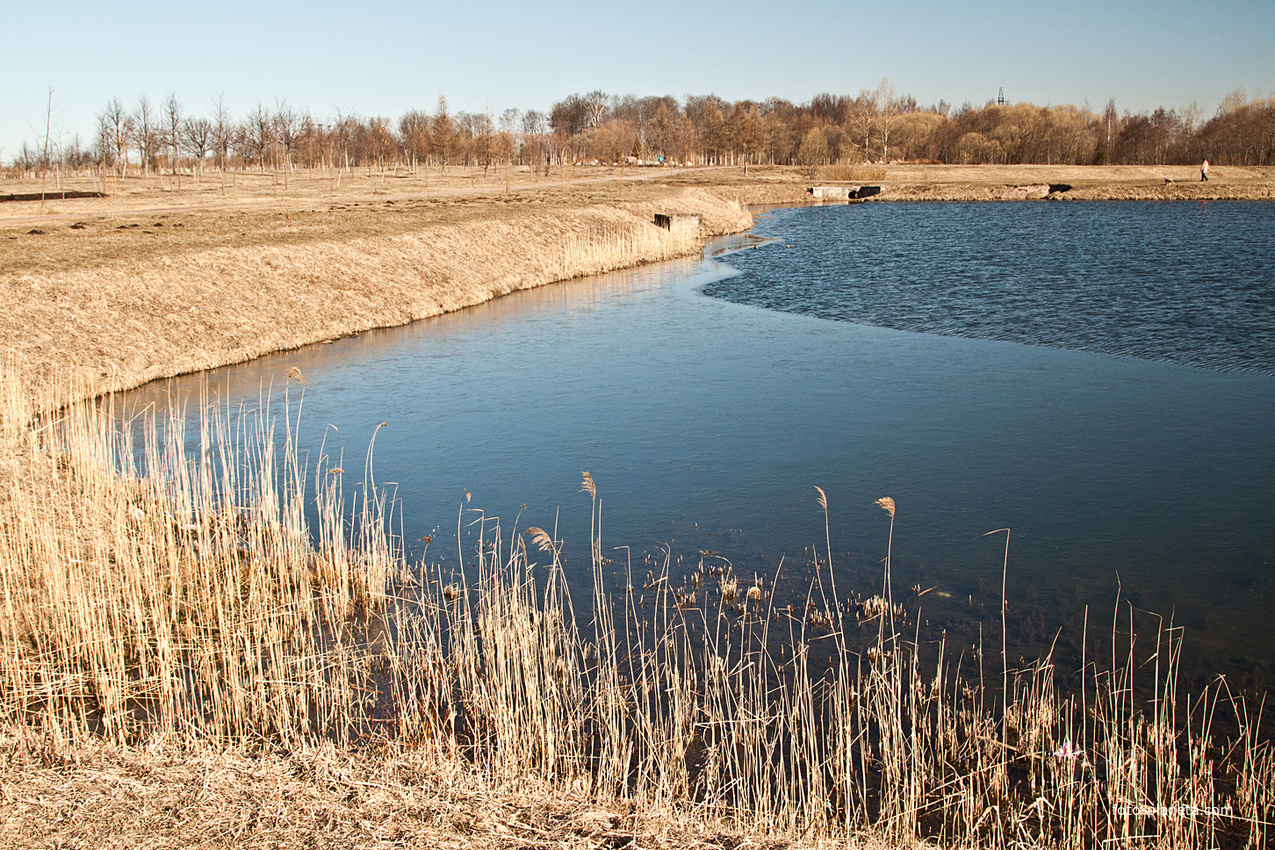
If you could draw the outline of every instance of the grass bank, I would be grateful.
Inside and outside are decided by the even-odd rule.
[[[647,169],[565,168],[550,175],[457,169],[390,176],[371,171],[334,177],[261,173],[206,175],[200,182],[159,175],[100,185],[87,177],[62,183],[71,194],[106,189],[103,197],[62,197],[51,186],[44,201],[0,202],[0,354],[35,381],[73,376],[106,390],[134,386],[148,380],[223,365],[377,327],[396,325],[472,305],[514,290],[686,253],[697,249],[699,238],[678,240],[651,224],[655,212],[685,212],[701,216],[701,238],[748,227],[741,204],[806,202],[811,182],[879,183],[883,191],[874,200],[1021,200],[1037,197],[1039,186],[1069,185],[1053,198],[1190,200],[1275,197],[1275,169],[1217,168],[1207,184],[1190,167],[954,166],[896,164],[824,169],[816,176],[774,168]],[[39,196],[38,181],[7,181],[16,196]]]
[[[608,198],[587,188],[453,198],[326,201],[323,209],[302,197],[284,209],[258,209],[254,199],[241,199],[237,210],[161,211],[126,209],[115,214],[42,224],[0,239],[0,328],[8,363],[22,367],[33,381],[71,377],[108,390],[134,386],[149,380],[236,362],[374,328],[392,326],[463,308],[520,289],[686,254],[699,248],[703,237],[747,228],[752,221],[732,192],[693,186],[622,186]],[[655,212],[698,214],[702,232],[679,237],[653,224]]]

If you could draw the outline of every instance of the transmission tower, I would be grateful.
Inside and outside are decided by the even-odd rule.
[[[999,106],[1003,106],[1007,103],[1003,91],[1003,87],[1000,87],[998,93],[997,103]]]

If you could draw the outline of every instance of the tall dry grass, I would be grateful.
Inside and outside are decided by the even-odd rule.
[[[839,164],[828,167],[825,172],[830,179],[841,181],[880,181],[888,178],[888,170],[883,166],[866,163],[856,164]]]
[[[1004,694],[982,683],[982,647],[949,647],[944,636],[926,635],[893,596],[887,560],[881,592],[861,597],[834,578],[836,565],[826,557],[802,597],[787,603],[773,596],[779,575],[744,578],[709,562],[679,575],[670,556],[638,564],[603,544],[601,494],[587,472],[582,486],[592,501],[591,598],[573,600],[553,530],[508,528],[467,505],[458,516],[459,563],[408,561],[394,529],[394,504],[376,484],[370,458],[361,466],[322,454],[307,468],[296,440],[300,384],[294,381],[250,412],[203,406],[196,435],[185,433],[182,414],[143,413],[122,429],[119,403],[79,403],[50,416],[9,390],[0,409],[5,455],[23,461],[5,478],[0,526],[2,722],[66,744],[95,737],[138,742],[158,733],[192,742],[254,744],[280,751],[329,741],[348,749],[379,746],[504,789],[531,780],[648,811],[679,811],[769,834],[835,837],[868,833],[900,843],[925,838],[950,846],[1266,846],[1275,805],[1275,753],[1259,732],[1262,709],[1218,684],[1194,695],[1179,691],[1176,673],[1182,630],[1159,628],[1152,663],[1134,657],[1130,611],[1117,605],[1110,649],[1087,648],[1081,671],[1059,671],[1049,656],[1015,670],[1001,660]]]

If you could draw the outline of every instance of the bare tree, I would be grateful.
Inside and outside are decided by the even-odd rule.
[[[717,98],[711,96],[704,105],[702,115],[701,136],[705,164],[724,164],[723,154],[727,147],[727,127],[724,114]]]
[[[251,158],[257,162],[261,172],[265,172],[267,157],[272,139],[273,120],[271,115],[259,101],[254,110],[249,113],[242,124],[244,151]]]
[[[521,117],[521,113],[519,109],[511,107],[503,111],[499,120],[499,128],[501,132],[506,132],[511,134],[515,133]]]
[[[493,146],[494,122],[489,109],[473,116],[473,132],[475,156],[483,168],[484,176],[486,178],[491,162]]]
[[[554,102],[548,117],[550,128],[565,139],[570,139],[585,132],[589,126],[588,104],[579,95],[573,94],[562,101]]]
[[[1229,93],[1223,100],[1219,106],[1217,112],[1217,116],[1224,116],[1235,112],[1247,104],[1248,98],[1245,89],[1241,87]]]
[[[52,126],[51,122],[53,111],[53,88],[49,86],[46,113],[46,123],[44,132],[40,167],[41,175],[41,209],[43,209],[45,201],[45,188],[51,155],[50,150]],[[60,184],[60,174],[58,180]]]
[[[517,154],[517,130],[521,115],[520,111],[515,108],[506,108],[499,119],[499,132],[496,145],[496,154],[505,164],[512,164]]]
[[[175,92],[170,92],[164,104],[164,111],[166,138],[170,153],[170,170],[180,186],[179,166],[180,154],[182,147],[182,131],[183,125],[181,105],[177,98]]]
[[[132,134],[132,116],[126,111],[118,98],[113,98],[99,116],[100,134],[109,145],[109,149],[113,154],[118,179],[123,179],[126,175],[126,167],[129,145]]]
[[[354,140],[355,135],[360,125],[358,119],[351,115],[343,115],[341,110],[337,108],[334,132],[332,138],[336,146],[337,187],[340,185],[341,171],[350,171],[350,148]]]
[[[395,155],[396,141],[388,118],[378,116],[370,119],[367,128],[367,138],[368,152],[373,160],[379,165],[382,184],[385,180],[386,166],[387,159]]]
[[[672,152],[675,133],[677,104],[660,103],[651,121],[650,130],[646,139],[648,147],[661,159]]]
[[[1181,114],[1184,132],[1188,137],[1194,134],[1200,121],[1202,111],[1197,101],[1193,101],[1183,109]]]
[[[455,159],[459,159],[462,165],[467,167],[471,166],[475,152],[475,140],[476,134],[475,115],[465,112],[460,112],[455,115],[455,120],[458,131],[455,146]]]
[[[890,130],[894,121],[900,111],[900,105],[893,85],[886,77],[882,79],[873,95],[879,116],[879,124],[882,143],[882,162],[889,162],[888,150]]]
[[[31,148],[28,142],[24,140],[21,145],[18,155],[13,160],[13,165],[23,177],[35,171],[38,167],[39,161],[39,154]]]
[[[735,103],[730,116],[730,136],[743,161],[745,175],[747,175],[750,162],[761,143],[761,128],[762,120],[757,104],[747,101]]]
[[[134,144],[138,151],[143,170],[143,176],[148,178],[151,165],[155,157],[157,142],[157,118],[154,108],[145,94],[138,97],[133,116],[133,122]]]
[[[105,177],[107,168],[113,166],[113,158],[111,151],[109,128],[103,118],[103,114],[99,113],[94,116],[97,123],[94,132],[92,154],[93,158],[97,165],[97,176],[100,181],[100,191],[105,192]]]
[[[429,116],[419,110],[413,109],[404,114],[399,121],[399,135],[403,143],[409,166],[414,173],[417,168],[420,160],[428,157],[430,133],[429,129],[430,121]]]
[[[861,148],[863,160],[870,159],[870,146],[872,133],[876,123],[878,112],[874,95],[863,89],[855,99],[845,104],[843,111],[845,125],[854,131],[854,138],[862,140],[861,146],[856,140],[855,145]]]
[[[608,114],[610,97],[598,89],[585,95],[583,99],[585,107],[589,128],[593,129],[601,126]]]
[[[326,136],[325,128],[320,124],[316,122],[308,110],[300,118],[298,142],[298,150],[304,147],[306,162],[312,180],[316,157],[316,149],[318,154],[318,161],[321,168],[326,168],[326,157],[324,156]]]
[[[413,169],[435,157],[444,171],[450,163],[481,164],[487,176],[493,165],[524,162],[546,172],[553,161],[650,159],[659,158],[726,164],[809,164],[810,145],[801,151],[812,127],[822,129],[829,160],[920,158],[951,162],[1068,163],[1181,163],[1207,157],[1216,164],[1264,164],[1275,159],[1275,98],[1248,100],[1242,89],[1228,95],[1213,118],[1205,122],[1196,104],[1179,111],[1160,109],[1141,114],[1117,113],[1114,100],[1099,112],[1084,106],[999,105],[920,108],[912,96],[898,95],[888,78],[854,98],[824,92],[802,106],[779,98],[729,103],[715,96],[659,97],[612,97],[598,90],[554,103],[548,115],[509,109],[500,115],[451,113],[442,94],[433,114],[410,110],[393,125],[380,118],[366,121],[337,113],[336,123],[318,124],[277,96],[271,109],[260,104],[238,124],[218,93],[210,120],[191,121],[173,92],[156,109],[143,94],[129,111],[115,99],[98,116],[90,151],[67,148],[67,136],[52,122],[57,103],[49,89],[45,123],[12,161],[15,167],[40,177],[45,195],[50,171],[61,187],[64,169],[97,165],[104,180],[108,167],[122,180],[134,155],[143,175],[172,173],[179,181],[187,156],[193,157],[193,176],[199,180],[211,152],[224,186],[233,167],[283,168],[285,186],[299,162],[310,168],[338,164],[337,180],[355,164],[386,168],[391,157]]]
[[[442,173],[445,172],[450,153],[454,152],[458,131],[455,123],[449,114],[445,95],[440,93],[437,103],[436,111],[432,120],[432,132],[433,148],[439,155]]]
[[[548,141],[549,125],[547,115],[534,109],[524,113],[522,120],[523,148],[535,173],[548,174],[549,158],[549,150]]]
[[[187,118],[183,124],[182,133],[183,147],[191,157],[193,161],[192,175],[197,182],[203,165],[208,154],[214,150],[216,137],[214,123],[206,118]]]
[[[1103,114],[1103,129],[1105,130],[1106,142],[1102,150],[1102,164],[1110,163],[1115,161],[1114,149],[1116,136],[1119,131],[1119,119],[1114,98],[1110,98]]]
[[[224,193],[225,183],[225,175],[229,154],[234,132],[234,123],[223,94],[219,91],[213,103],[214,111],[211,121],[212,125],[212,142],[215,161],[219,172],[221,187]]]
[[[815,179],[820,168],[827,163],[829,150],[825,133],[822,127],[811,127],[804,136],[798,151],[798,160],[808,178]]]
[[[274,139],[282,149],[285,188],[288,184],[288,175],[292,168],[292,154],[299,131],[300,125],[300,119],[297,113],[288,103],[286,97],[281,99],[276,98],[276,106],[273,118],[273,133]]]

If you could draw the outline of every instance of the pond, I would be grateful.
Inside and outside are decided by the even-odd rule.
[[[891,518],[873,503],[888,495],[898,504],[893,540],[894,592],[924,621],[970,639],[981,623],[998,631],[1005,536],[984,533],[1011,528],[1007,582],[1011,641],[1023,654],[1076,651],[1086,615],[1095,635],[1109,635],[1117,597],[1153,638],[1158,615],[1187,630],[1186,672],[1202,678],[1223,671],[1239,683],[1269,688],[1275,642],[1265,623],[1275,584],[1275,243],[1275,204],[870,204],[770,210],[745,239],[721,240],[699,258],[559,284],[401,328],[377,331],[141,389],[133,403],[197,397],[205,386],[222,399],[256,404],[262,385],[280,389],[290,368],[305,375],[302,445],[345,455],[344,467],[360,469],[375,429],[375,474],[401,499],[403,536],[429,557],[454,561],[475,508],[512,526],[558,527],[570,575],[587,582],[590,501],[579,489],[582,470],[591,472],[603,503],[603,546],[616,561],[667,551],[679,567],[726,558],[739,574],[775,576],[792,593],[803,593],[814,549],[826,558],[824,519],[815,486],[827,493],[832,562],[839,583],[865,594],[879,592]]]

